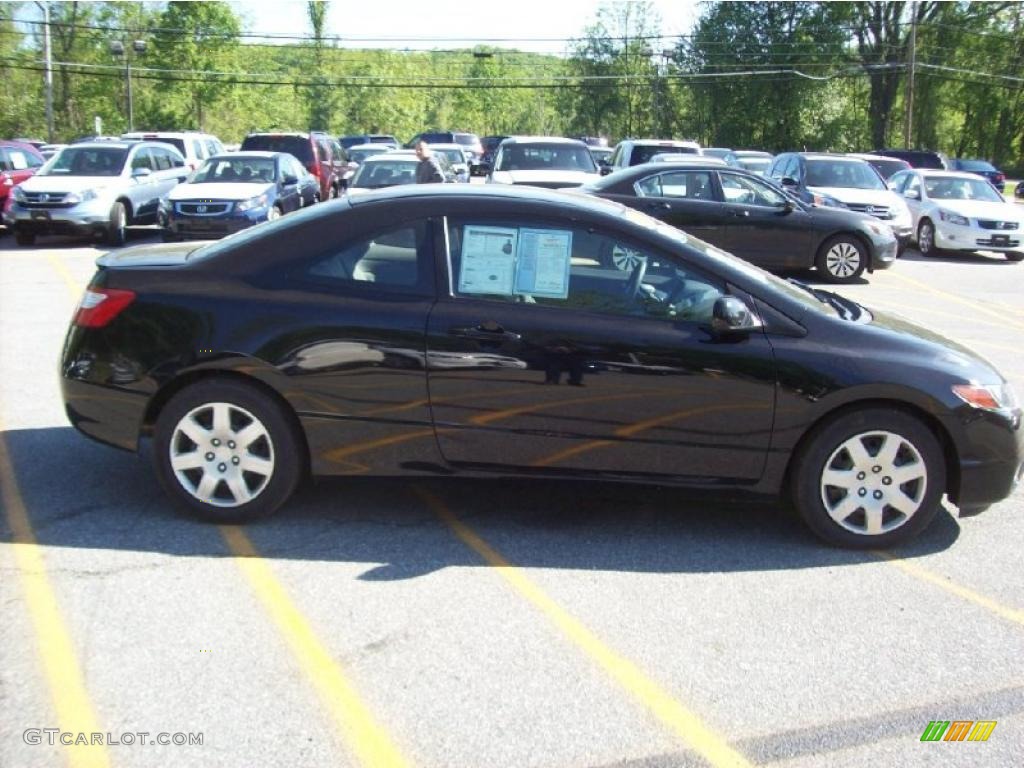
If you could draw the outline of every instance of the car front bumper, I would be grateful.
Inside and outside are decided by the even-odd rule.
[[[193,216],[163,209],[158,212],[158,223],[167,235],[184,239],[208,239],[222,237],[243,230],[267,220],[269,212],[269,206],[237,213],[232,211],[222,215],[210,216]]]
[[[978,411],[969,407],[961,410],[959,428],[953,434],[959,461],[959,481],[953,492],[953,499],[959,507],[968,511],[1000,501],[1011,495],[1024,478],[1024,431],[1020,408],[1011,413]]]
[[[944,250],[974,251],[981,250],[1004,252],[1020,249],[1024,233],[1019,227],[1014,230],[996,230],[984,229],[973,224],[967,226],[939,220],[935,224],[935,247]]]
[[[57,206],[25,205],[15,200],[11,205],[7,217],[8,223],[18,230],[41,234],[78,234],[104,231],[109,224],[112,201],[104,198],[97,198],[86,202],[71,206]]]

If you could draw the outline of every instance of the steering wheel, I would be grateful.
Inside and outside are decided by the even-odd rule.
[[[639,260],[634,268],[626,286],[624,293],[626,299],[632,301],[638,293],[643,279],[646,274],[647,268],[647,259],[644,258]]]

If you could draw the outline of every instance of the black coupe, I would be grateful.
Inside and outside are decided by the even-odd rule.
[[[61,366],[66,411],[75,427],[99,441],[134,451],[145,436],[153,439],[157,473],[169,495],[193,514],[218,522],[268,514],[284,504],[303,475],[484,475],[555,476],[714,488],[791,498],[811,528],[827,541],[848,546],[886,546],[908,539],[930,523],[945,493],[967,513],[1008,496],[1022,471],[1021,409],[998,371],[966,349],[833,294],[775,277],[644,215],[593,197],[527,188],[413,185],[322,204],[201,247],[184,244],[138,246],[104,256],[68,331]]]

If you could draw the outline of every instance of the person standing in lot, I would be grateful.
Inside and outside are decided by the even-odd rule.
[[[415,144],[415,152],[420,161],[417,167],[416,174],[416,184],[429,183],[440,183],[444,181],[444,176],[439,161],[433,154],[425,141],[421,140]]]

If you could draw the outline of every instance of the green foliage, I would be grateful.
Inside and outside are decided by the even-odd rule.
[[[51,2],[54,73],[55,140],[91,133],[97,115],[106,134],[127,130],[126,61],[111,54],[110,42],[120,41],[129,52],[135,121],[139,129],[203,128],[232,143],[252,130],[321,128],[336,134],[382,131],[406,138],[421,130],[450,129],[489,134],[533,134],[677,137],[739,148],[863,150],[904,143],[903,124],[911,4],[899,2],[706,2],[692,35],[664,40],[651,2],[604,2],[564,57],[483,46],[463,50],[411,51],[346,49],[325,34],[327,3],[308,3],[309,39],[282,44],[241,42],[241,22],[227,2]],[[917,57],[912,144],[942,150],[951,155],[986,157],[1011,169],[1024,164],[1024,2],[945,3],[917,2]],[[0,134],[45,136],[41,26],[22,21],[40,16],[35,3],[0,3]],[[146,42],[145,53],[132,50],[134,40]]]

